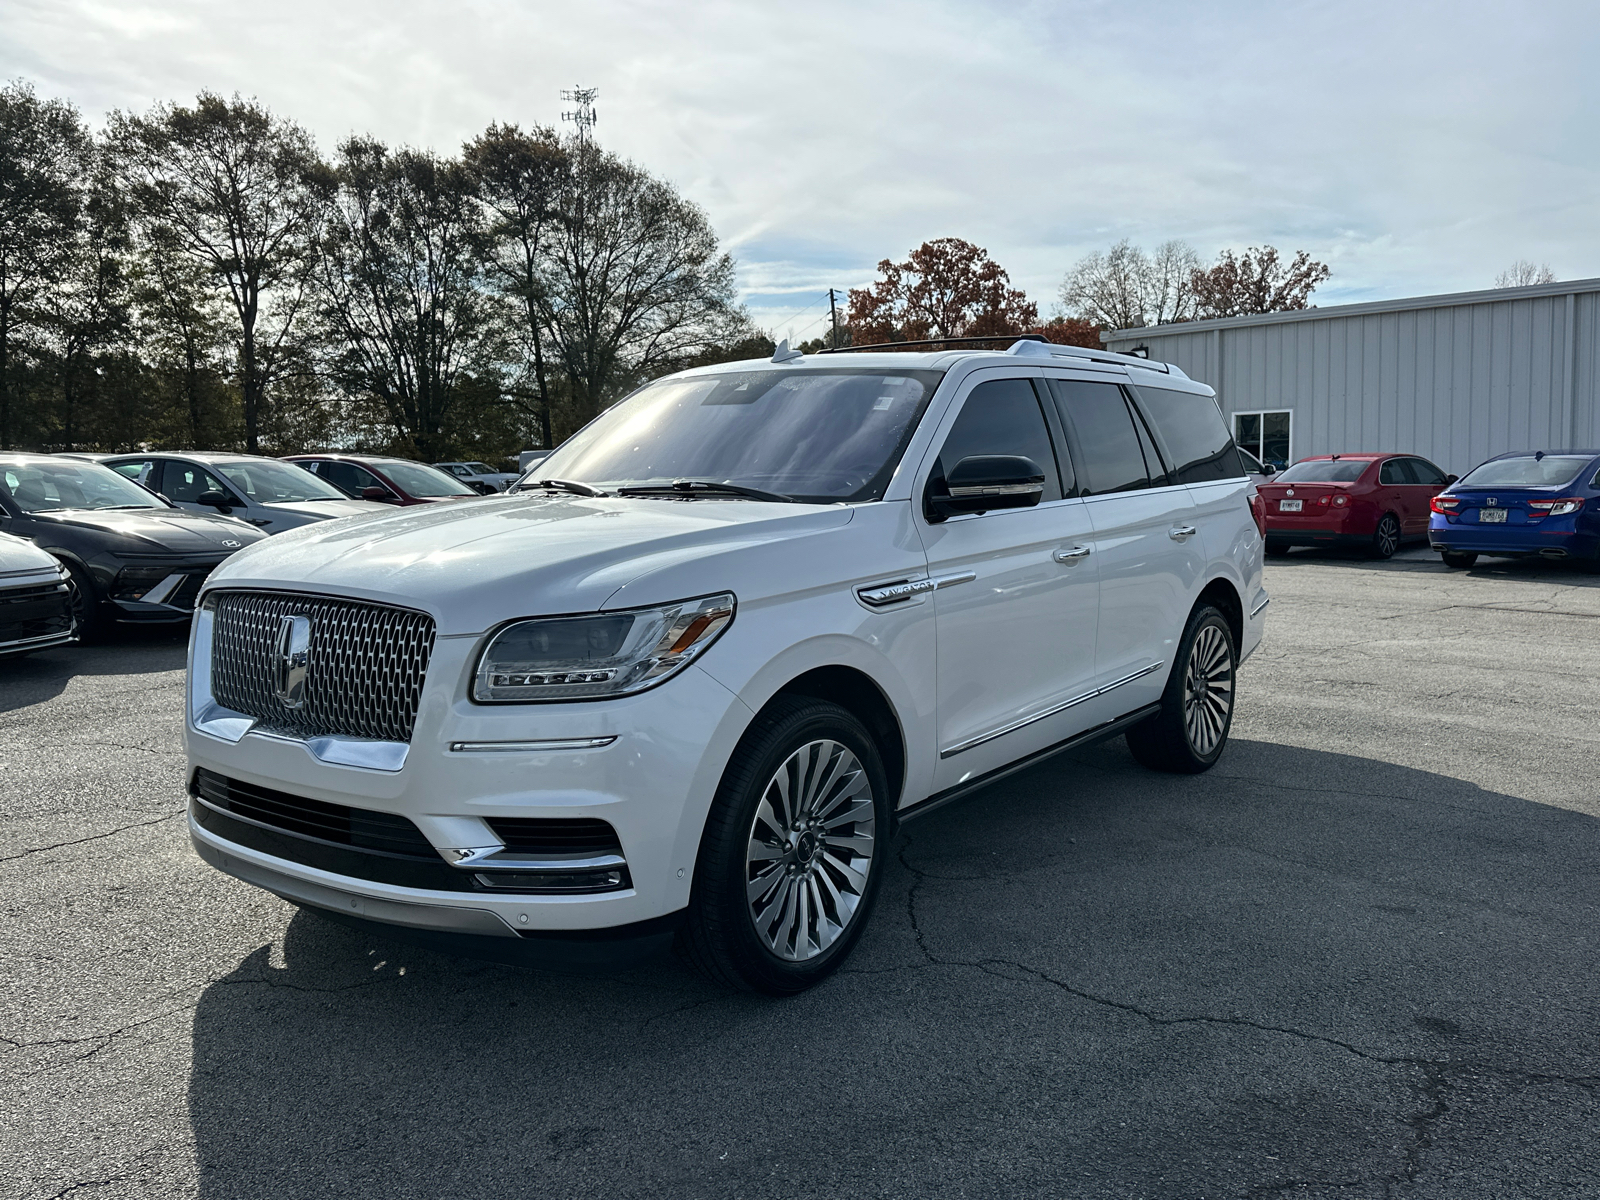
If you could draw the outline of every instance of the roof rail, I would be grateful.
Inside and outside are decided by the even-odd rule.
[[[867,345],[839,347],[820,350],[817,354],[828,354],[871,351],[888,349],[901,350],[924,347],[969,345],[975,343],[1014,342],[1022,341],[1043,343],[1047,340],[1042,335],[1032,334],[1003,334],[985,337],[961,337],[880,343]]]
[[[1174,373],[1168,364],[1144,359],[1136,356],[1075,346],[1065,346],[1044,342],[1042,338],[1017,340],[1006,352],[1021,357],[1045,358],[1052,357],[1069,357],[1114,364],[1126,367],[1136,367],[1168,374]]]

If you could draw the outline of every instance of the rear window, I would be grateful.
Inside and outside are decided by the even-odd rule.
[[[1494,460],[1480,465],[1461,480],[1459,486],[1494,487],[1519,486],[1559,486],[1573,480],[1593,459],[1588,456],[1545,455],[1540,457],[1529,455]]]
[[[1176,483],[1199,483],[1241,477],[1245,471],[1223,417],[1214,400],[1205,395],[1139,385],[1135,390],[1142,407],[1153,423],[1172,461],[1172,475]]]
[[[1277,475],[1273,481],[1285,483],[1302,482],[1322,482],[1339,483],[1356,482],[1371,464],[1369,460],[1312,460],[1296,463]]]

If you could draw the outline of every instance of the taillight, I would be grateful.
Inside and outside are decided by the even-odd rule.
[[[1341,493],[1339,494],[1326,494],[1320,497],[1317,503],[1322,507],[1343,507],[1349,505],[1349,497]]]
[[[1451,515],[1457,511],[1460,501],[1458,497],[1446,495],[1436,495],[1430,501],[1430,508],[1433,512],[1447,515]]]
[[[1251,513],[1260,533],[1264,538],[1266,533],[1265,518],[1265,502],[1259,494],[1252,494],[1249,498]]]
[[[1581,497],[1566,497],[1549,501],[1529,502],[1527,507],[1539,516],[1552,515],[1563,515],[1578,511],[1584,507],[1585,499]]]

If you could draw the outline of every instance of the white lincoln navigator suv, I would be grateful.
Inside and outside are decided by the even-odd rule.
[[[565,961],[670,942],[716,979],[775,994],[802,990],[838,966],[866,925],[898,823],[1062,750],[1123,733],[1137,760],[1160,771],[1199,772],[1218,760],[1228,737],[1238,666],[1260,640],[1267,601],[1253,491],[1210,389],[1162,363],[1023,339],[1004,351],[795,354],[687,371],[649,384],[600,415],[505,496],[307,526],[243,550],[208,577],[193,628],[187,703],[192,842],[208,863],[297,904],[484,953]]]

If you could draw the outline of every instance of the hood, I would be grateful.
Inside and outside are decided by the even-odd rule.
[[[128,548],[130,553],[179,554],[231,554],[234,550],[265,540],[266,534],[242,521],[216,515],[193,513],[180,509],[153,509],[69,510],[33,513],[31,517],[42,525],[111,534],[143,544]]]
[[[598,611],[623,586],[645,574],[740,547],[777,541],[848,525],[853,508],[734,500],[664,500],[515,494],[460,504],[384,508],[385,515],[363,521],[308,525],[274,537],[231,559],[210,577],[208,587],[266,587],[363,598],[424,609],[436,618],[440,635],[473,634],[513,617]],[[705,593],[736,586],[721,576],[704,579]],[[645,604],[685,597],[630,595],[629,604]]]
[[[43,572],[55,572],[59,565],[56,558],[27,539],[0,532],[0,579],[22,575],[31,575]]]
[[[386,503],[353,499],[345,500],[329,500],[290,502],[276,502],[260,506],[271,511],[290,513],[320,521],[374,513],[378,511],[393,511],[393,506]]]

